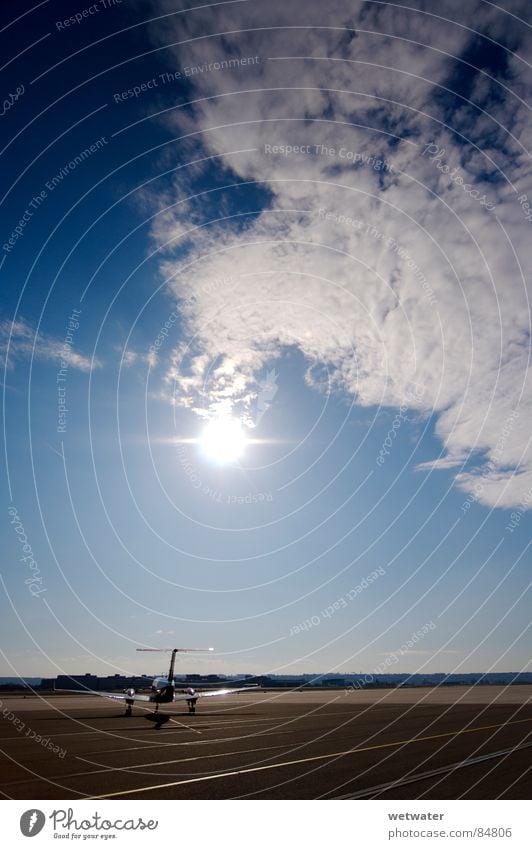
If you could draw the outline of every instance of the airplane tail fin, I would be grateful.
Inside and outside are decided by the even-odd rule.
[[[212,646],[208,648],[137,648],[136,651],[149,652],[174,652],[178,653],[185,652],[211,652],[215,650]]]
[[[136,651],[153,652],[170,652],[172,653],[168,677],[168,682],[173,683],[174,677],[174,670],[175,658],[177,653],[202,652],[211,652],[215,650],[212,646],[208,648],[137,648]]]

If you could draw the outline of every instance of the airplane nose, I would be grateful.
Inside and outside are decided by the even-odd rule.
[[[186,693],[191,696],[195,695],[195,691],[194,688],[188,687]]]
[[[131,698],[135,696],[135,692],[134,688],[130,688],[126,690],[126,695]]]

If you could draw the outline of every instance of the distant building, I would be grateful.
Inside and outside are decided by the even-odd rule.
[[[90,673],[86,673],[83,675],[58,675],[55,681],[55,689],[74,689],[78,690],[91,689],[97,689],[98,678]]]
[[[437,673],[427,674],[374,674],[369,676],[346,673],[341,676],[320,673],[313,675],[233,675],[229,676],[212,674],[202,675],[198,673],[183,675],[176,674],[176,682],[182,686],[192,683],[218,684],[224,682],[236,686],[245,679],[246,684],[256,683],[262,688],[299,690],[313,688],[343,688],[351,686],[357,689],[366,689],[405,687],[434,687],[464,685],[491,685],[532,684],[532,673],[509,673],[476,673],[454,674]],[[78,675],[61,674],[55,678],[43,678],[39,686],[41,690],[65,689],[72,690],[122,691],[133,686],[136,690],[149,689],[153,676],[126,676],[119,674],[103,677],[99,677],[89,673]]]

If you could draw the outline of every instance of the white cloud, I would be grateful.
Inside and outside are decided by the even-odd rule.
[[[61,361],[66,362],[68,366],[83,372],[88,372],[101,366],[101,362],[95,358],[89,358],[75,351],[72,344],[66,343],[64,339],[60,339],[41,333],[37,335],[31,324],[21,317],[16,321],[0,320],[0,362],[8,368],[13,368],[16,362],[21,359],[34,358],[38,360],[53,361],[58,365]]]
[[[134,365],[140,363],[147,364],[150,368],[154,368],[157,364],[158,360],[156,353],[152,351],[150,351],[146,354],[138,352],[130,348],[122,351],[121,347],[116,349],[121,352],[121,360],[120,364],[121,368],[129,368]]]
[[[284,3],[226,5],[167,19],[160,40],[188,42],[173,50],[176,67],[200,66],[226,56],[259,56],[261,63],[191,76],[193,109],[171,111],[163,118],[176,134],[197,132],[188,143],[192,158],[213,154],[230,179],[254,181],[269,192],[269,201],[259,215],[248,218],[246,226],[215,223],[194,231],[183,257],[181,235],[193,225],[231,213],[231,191],[183,199],[206,186],[197,167],[177,171],[172,194],[178,205],[160,216],[151,235],[166,256],[160,267],[176,300],[188,303],[182,311],[190,341],[176,349],[167,379],[177,402],[202,413],[228,400],[247,412],[258,395],[260,374],[293,345],[309,360],[308,382],[315,384],[313,365],[325,366],[338,389],[351,394],[359,405],[403,405],[413,381],[424,388],[416,406],[424,416],[434,412],[443,453],[422,467],[457,468],[456,484],[488,505],[517,505],[532,483],[530,352],[530,227],[516,196],[532,193],[532,171],[523,147],[532,127],[530,112],[519,99],[527,90],[526,65],[510,53],[507,68],[473,70],[474,29],[521,47],[518,26],[504,13],[481,4],[446,3],[446,14],[459,24],[399,8],[336,1],[332,5]],[[230,279],[230,287],[206,287],[205,280]],[[494,206],[493,212],[471,194],[472,186]],[[301,149],[287,156],[273,147],[289,145]],[[453,101],[443,95],[451,87],[464,94]],[[516,410],[509,437],[502,437],[505,424]],[[476,461],[466,474],[459,466],[473,457]],[[430,142],[442,153],[431,160]],[[517,15],[524,5],[515,2],[511,8]]]

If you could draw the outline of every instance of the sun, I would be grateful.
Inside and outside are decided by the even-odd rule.
[[[221,465],[233,462],[243,454],[247,440],[241,423],[236,419],[226,416],[221,416],[211,420],[207,425],[201,437],[200,443],[204,454],[215,462]]]

